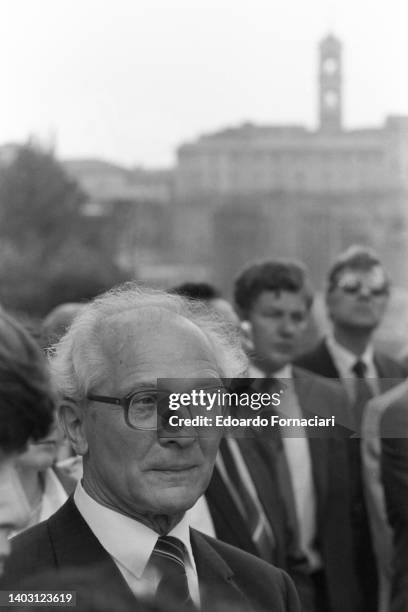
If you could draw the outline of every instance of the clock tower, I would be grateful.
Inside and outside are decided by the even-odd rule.
[[[336,132],[342,130],[342,81],[341,58],[341,44],[339,40],[332,35],[329,35],[321,41],[319,49],[319,103],[320,125],[320,130]]]

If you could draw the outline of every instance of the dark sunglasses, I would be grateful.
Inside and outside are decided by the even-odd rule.
[[[387,295],[389,291],[389,288],[387,284],[382,284],[380,285],[376,284],[371,285],[368,283],[364,283],[360,281],[352,281],[348,282],[342,283],[341,282],[337,285],[343,292],[349,295],[356,295],[361,292],[363,288],[370,293],[371,296],[376,297],[381,297]]]

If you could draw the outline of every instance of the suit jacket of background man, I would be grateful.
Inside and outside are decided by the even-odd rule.
[[[291,536],[283,502],[277,491],[277,479],[273,464],[265,461],[259,439],[255,437],[255,433],[251,430],[248,437],[237,437],[236,440],[262,507],[273,533],[274,545],[269,561],[280,568],[289,571],[289,551],[291,544]],[[254,544],[248,523],[237,506],[216,465],[210,483],[205,494],[217,538],[254,555],[259,555]],[[219,452],[223,457],[224,441],[221,442]]]
[[[297,358],[296,365],[321,376],[335,379],[339,379],[339,373],[337,369],[324,339],[316,345],[316,347]],[[382,352],[375,351],[374,356],[374,363],[378,373],[381,393],[387,391],[390,387],[397,384],[406,377],[407,372],[402,365]]]
[[[229,609],[240,612],[301,612],[293,583],[285,573],[255,557],[205,535],[195,530],[191,530],[191,540],[198,576],[201,600],[201,611],[206,612],[216,610],[220,602],[227,602]],[[19,535],[13,541],[11,554],[6,563],[5,572],[0,584],[1,589],[19,589],[25,578],[45,571],[84,567],[88,569],[94,566],[110,589],[124,597],[128,596],[130,602],[134,601],[128,586],[114,562],[91,531],[74,504],[73,499],[69,498],[62,508],[46,521]],[[40,580],[37,588],[41,590]]]
[[[347,405],[347,399],[341,386],[294,367],[294,384],[300,406],[304,416],[336,417],[339,427],[325,431],[310,427],[307,431],[317,503],[317,516],[318,546],[323,558],[331,605],[334,612],[355,611],[359,610],[359,596],[353,568],[352,535],[351,528],[348,462],[344,438],[350,435],[350,430],[344,427],[349,421],[344,416]],[[250,433],[254,437],[236,438],[267,516],[273,529],[276,542],[274,563],[290,572],[295,582],[304,580],[299,563],[299,553],[296,549],[295,536],[283,504],[284,495],[280,489],[279,478],[276,472],[277,458],[276,453],[284,452],[279,434],[274,434],[268,429]],[[216,470],[205,495],[218,537],[247,551],[256,554],[249,530]]]
[[[353,568],[353,536],[351,526],[352,501],[350,494],[350,476],[346,442],[350,434],[349,421],[347,416],[348,402],[342,386],[294,366],[293,371],[294,387],[303,416],[310,417],[315,415],[325,418],[335,416],[337,426],[324,429],[313,427],[306,428],[306,432],[311,459],[313,480],[315,489],[317,537],[318,549],[322,557],[327,586],[331,612],[360,611],[360,595]]]
[[[382,452],[382,476],[389,521],[393,529],[393,550],[392,554],[393,566],[393,571],[391,591],[391,612],[406,612],[408,608],[408,387],[406,383],[401,388],[402,392],[385,411],[381,420]]]

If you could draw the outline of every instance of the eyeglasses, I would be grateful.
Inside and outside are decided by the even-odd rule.
[[[86,395],[88,400],[114,405],[121,406],[124,410],[125,421],[128,426],[134,429],[141,430],[157,430],[157,419],[159,400],[163,398],[163,393],[159,393],[156,389],[147,389],[133,392],[122,398],[90,394]]]
[[[368,282],[363,282],[360,280],[350,281],[340,281],[336,286],[345,293],[349,295],[356,295],[362,292],[363,288],[373,297],[381,297],[387,295],[389,292],[389,288],[387,284],[372,284]]]
[[[134,391],[123,398],[97,395],[91,393],[87,395],[87,399],[98,402],[120,406],[124,409],[124,415],[126,424],[132,429],[148,431],[157,430],[159,421],[162,425],[166,425],[170,413],[169,408],[169,397],[171,393],[165,389],[158,390],[153,388]],[[195,410],[201,410],[205,415],[207,407],[203,402]],[[219,387],[206,390],[212,391],[219,390]],[[214,410],[219,407],[213,406]]]

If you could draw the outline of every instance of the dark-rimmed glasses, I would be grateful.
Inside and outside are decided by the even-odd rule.
[[[132,392],[123,398],[98,395],[91,393],[87,395],[87,399],[98,402],[120,406],[124,409],[125,422],[130,427],[137,430],[157,430],[157,416],[158,412],[159,398],[164,399],[165,394],[157,392],[157,389],[146,389]]]

